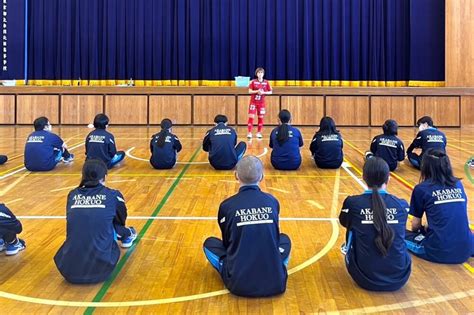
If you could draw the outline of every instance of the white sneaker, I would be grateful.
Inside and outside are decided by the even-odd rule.
[[[258,139],[262,139],[263,137],[261,133],[259,131],[256,135],[256,136]]]
[[[247,134],[247,138],[250,139],[253,137],[252,133],[250,132]]]
[[[0,252],[1,252],[6,249],[6,245],[5,241],[1,238],[0,239]]]

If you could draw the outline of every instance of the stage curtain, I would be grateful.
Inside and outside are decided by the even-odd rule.
[[[421,73],[415,69],[419,64],[411,61],[411,47],[420,43],[411,41],[410,32],[417,22],[411,20],[411,0],[151,0],[29,0],[29,56],[28,77],[30,84],[49,85],[105,85],[126,84],[131,77],[136,85],[150,86],[171,85],[196,85],[231,86],[235,76],[252,76],[256,67],[265,67],[267,78],[277,85],[320,86],[408,86],[412,74]],[[427,75],[422,80],[439,81],[439,77]],[[442,67],[444,73],[444,65],[435,65],[425,62],[422,67]],[[442,36],[425,30],[426,36]],[[429,2],[438,0],[426,1],[425,10],[430,7]]]

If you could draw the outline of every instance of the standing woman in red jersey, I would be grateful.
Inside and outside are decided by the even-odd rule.
[[[264,68],[257,68],[255,72],[257,79],[252,80],[249,85],[249,93],[251,96],[248,114],[249,114],[248,123],[248,133],[247,138],[251,139],[254,119],[257,114],[258,120],[258,127],[257,138],[261,139],[262,135],[261,133],[263,126],[263,120],[265,113],[265,95],[272,94],[272,89],[268,81],[263,79],[265,72]]]

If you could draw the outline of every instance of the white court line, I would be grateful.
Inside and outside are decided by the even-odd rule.
[[[6,174],[2,176],[0,176],[0,180],[2,180],[20,172],[26,170],[26,167],[23,167],[19,169],[12,172]],[[72,151],[72,150],[81,146],[85,144],[83,143],[81,143],[77,145],[67,149],[70,151]]]
[[[353,172],[349,170],[348,166],[349,165],[345,162],[342,163],[342,168],[353,178],[354,178],[361,187],[365,189],[363,190],[367,190],[368,188],[364,182],[356,176]]]
[[[140,158],[133,155],[131,153],[135,148],[136,147],[131,147],[125,152],[127,156],[133,159],[141,161],[148,162],[149,164],[149,160],[147,159]],[[210,164],[207,162],[179,162],[179,160],[176,164]]]
[[[306,200],[308,203],[316,207],[321,210],[324,210],[324,208],[321,204],[314,200]]]
[[[158,216],[154,217],[146,216],[129,216],[126,220],[183,220],[181,221],[190,220],[197,220],[204,221],[213,220],[211,221],[217,220],[217,217],[208,217],[186,216]],[[337,218],[325,218],[303,217],[289,217],[287,218],[280,218],[280,221],[337,221]],[[18,219],[35,219],[39,220],[44,219],[44,220],[49,219],[66,219],[66,216],[17,216]]]
[[[137,157],[131,154],[131,153],[135,148],[136,147],[132,147],[125,151],[126,156],[127,156],[130,158],[140,161],[148,162],[149,164],[149,161],[150,160],[138,157]],[[179,161],[175,164],[190,164],[197,165],[204,164],[208,164],[210,163],[206,161],[198,162],[179,162]],[[262,153],[256,156],[260,158],[268,153],[268,149],[265,147]]]
[[[271,187],[267,187],[268,189],[284,193],[289,193],[289,191],[277,188]]]
[[[107,181],[107,183],[115,183],[130,182],[136,182],[136,179],[130,179],[126,180],[119,180]]]

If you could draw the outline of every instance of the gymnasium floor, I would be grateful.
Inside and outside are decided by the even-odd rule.
[[[271,128],[266,127],[263,141],[252,140],[246,153],[261,156],[265,165],[265,177],[261,187],[279,198],[281,206],[281,231],[290,235],[293,245],[290,261],[287,291],[283,296],[264,299],[238,298],[227,293],[218,275],[206,260],[202,251],[202,243],[209,235],[221,236],[215,218],[220,201],[237,192],[238,186],[232,171],[214,171],[207,163],[206,153],[201,150],[201,140],[208,127],[176,127],[173,132],[180,137],[184,148],[178,159],[182,162],[170,171],[154,171],[145,160],[149,157],[148,148],[150,136],[158,131],[158,127],[111,127],[119,149],[131,150],[122,165],[109,173],[106,185],[120,190],[126,198],[130,217],[128,223],[140,231],[136,246],[124,251],[116,271],[106,283],[95,285],[71,285],[65,282],[55,267],[53,257],[65,238],[65,206],[67,193],[79,183],[84,151],[83,141],[89,130],[85,127],[53,127],[69,145],[77,159],[70,165],[60,164],[55,170],[47,173],[29,173],[23,167],[23,147],[32,127],[0,127],[0,153],[9,155],[10,161],[0,168],[0,198],[22,221],[25,231],[20,235],[27,241],[27,250],[13,257],[0,256],[0,314],[63,313],[131,313],[305,313],[328,312],[461,313],[474,312],[474,259],[463,265],[437,265],[413,257],[413,270],[407,286],[395,293],[371,293],[358,288],[347,273],[340,250],[345,231],[336,220],[345,196],[362,192],[360,176],[363,160],[362,152],[368,148],[371,138],[380,132],[381,128],[340,128],[345,141],[345,155],[347,162],[340,170],[321,170],[315,167],[307,147],[316,128],[301,128],[305,139],[302,168],[292,173],[272,170],[267,138]],[[469,199],[469,219],[474,223],[474,169],[465,169],[464,164],[474,153],[474,127],[459,129],[441,129],[447,134],[449,154],[457,176],[462,177]],[[409,200],[412,186],[419,181],[419,172],[403,164],[390,181],[389,192]],[[407,147],[417,131],[413,128],[402,128],[399,134]],[[240,136],[246,135],[245,128],[238,127]]]

